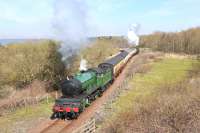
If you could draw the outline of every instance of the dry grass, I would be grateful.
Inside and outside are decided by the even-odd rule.
[[[149,50],[140,49],[140,54],[133,58],[135,59],[131,60],[131,61],[135,63],[131,63],[130,62],[131,66],[127,68],[128,70],[126,74],[127,78],[128,77],[133,74],[136,73],[144,74],[149,71],[151,70],[151,64],[152,62],[156,62],[161,61],[163,57],[163,53],[159,52],[153,52]]]
[[[0,117],[0,133],[27,133],[27,130],[31,128],[34,128],[35,126],[36,125],[43,120],[44,120],[48,119],[52,112],[51,107],[52,109],[54,99],[49,99],[49,102],[44,101],[36,105],[28,106],[21,108],[19,108],[10,114],[5,116]]]
[[[200,90],[195,88],[189,90],[184,86],[180,83],[178,89],[177,86],[168,88],[168,90],[164,92],[160,92],[150,99],[142,101],[139,98],[137,103],[134,103],[132,109],[129,110],[118,115],[117,120],[104,131],[111,133],[111,132],[116,133],[120,132],[123,133],[136,132],[140,133],[151,132],[161,132],[159,133],[168,132],[179,132],[190,133],[188,132],[197,133],[200,131],[200,100],[199,102],[200,94]],[[164,86],[167,87],[169,86]]]
[[[176,58],[181,59],[188,59],[188,58],[192,59],[196,59],[198,57],[195,55],[181,54],[170,53],[166,53],[165,56],[165,57],[169,58],[173,58],[178,59]]]
[[[159,133],[168,132],[173,133],[177,132],[186,133],[196,133],[200,132],[200,89],[199,85],[200,81],[200,75],[196,75],[190,74],[190,76],[185,75],[185,71],[191,69],[191,62],[187,61],[185,63],[181,63],[181,60],[178,61],[174,59],[173,60],[167,59],[169,61],[162,61],[162,63],[156,63],[157,65],[153,65],[152,72],[148,73],[142,77],[136,78],[136,81],[140,83],[138,85],[135,81],[133,84],[135,88],[126,95],[120,97],[118,101],[116,101],[117,113],[111,117],[111,120],[106,120],[104,129],[100,132],[113,133]],[[195,70],[195,73],[199,72],[200,70],[194,68],[200,68],[195,65],[192,70]],[[180,68],[175,71],[170,72],[170,70],[176,69],[176,67]],[[159,78],[157,77],[159,74]]]
[[[30,100],[35,98],[36,97],[40,98],[46,94],[46,92],[45,88],[47,88],[47,83],[43,81],[36,80],[34,81],[24,89],[22,90],[18,90],[12,89],[7,97],[1,99],[0,102],[0,115],[2,115],[12,111],[12,110],[20,107],[21,106],[20,102],[24,100],[22,99],[30,99]],[[29,104],[33,104],[35,103],[33,102],[28,103],[28,101],[25,103],[27,103],[26,106]]]

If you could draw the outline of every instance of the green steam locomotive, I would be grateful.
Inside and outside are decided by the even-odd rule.
[[[100,64],[95,68],[91,68],[85,71],[81,71],[77,73],[72,77],[70,79],[66,79],[62,81],[61,80],[60,87],[62,91],[62,96],[58,99],[56,99],[55,104],[53,107],[53,113],[51,117],[53,119],[57,118],[60,119],[76,119],[79,115],[80,113],[84,111],[85,107],[89,106],[93,100],[94,101],[97,97],[100,97],[110,84],[112,84],[115,79],[119,74],[130,59],[140,51],[136,48],[132,49],[128,48],[127,49],[119,50],[121,51]]]

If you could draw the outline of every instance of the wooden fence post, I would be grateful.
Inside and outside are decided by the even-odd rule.
[[[72,133],[95,133],[96,128],[95,119],[93,118],[91,119],[84,124],[84,125],[80,127]]]
[[[38,97],[36,95],[35,99],[36,97],[36,103],[38,103]]]
[[[48,105],[49,101],[48,93],[46,99],[47,97],[47,103]]]
[[[58,97],[57,91],[56,90],[56,100]]]
[[[26,108],[26,99],[25,98],[23,99],[24,105]]]

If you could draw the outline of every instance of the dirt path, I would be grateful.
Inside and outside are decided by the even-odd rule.
[[[70,126],[71,121],[68,121],[58,120],[56,121],[52,124],[47,127],[43,130],[42,129],[41,133],[55,133],[55,131],[58,132],[63,131],[61,130],[68,126]]]

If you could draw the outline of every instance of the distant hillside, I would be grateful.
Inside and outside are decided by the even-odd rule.
[[[27,42],[31,42],[29,41],[35,42],[43,40],[48,40],[46,39],[0,39],[0,44],[3,45],[11,44],[16,43],[14,44],[18,43]]]
[[[27,39],[0,39],[0,44],[3,45],[11,43],[16,43],[25,41]]]

